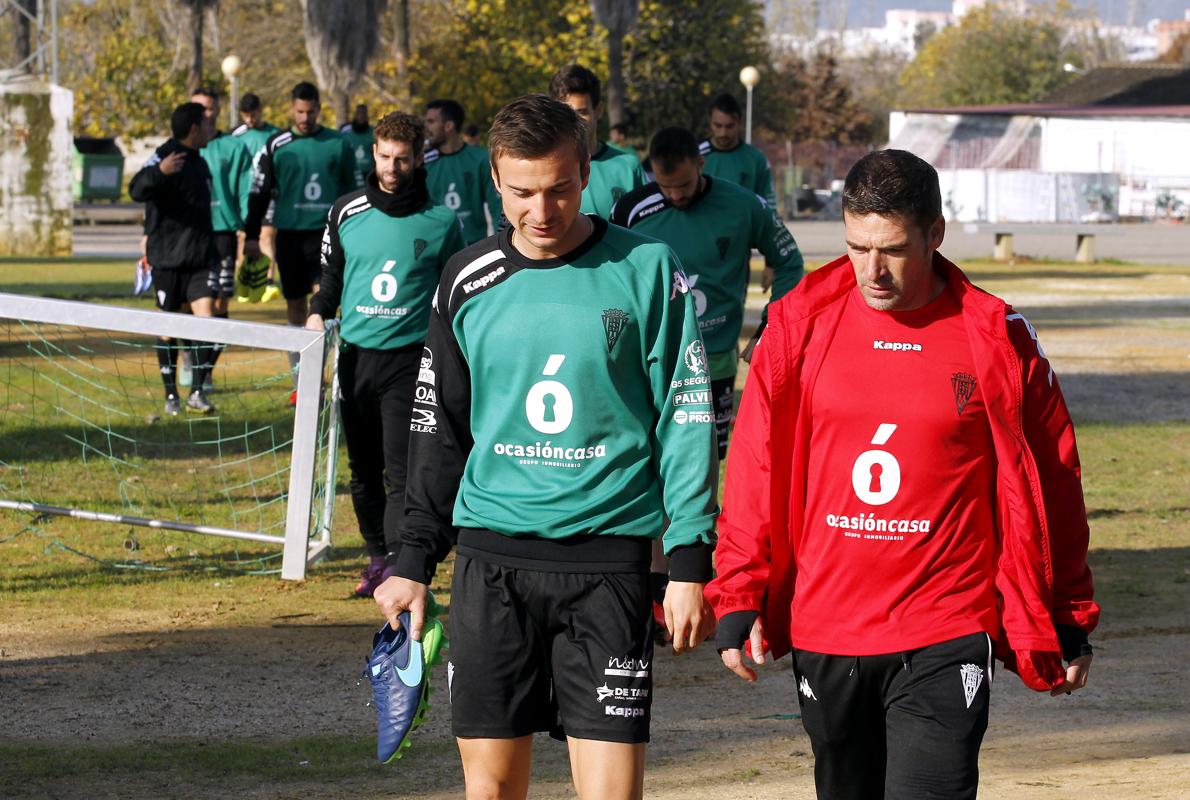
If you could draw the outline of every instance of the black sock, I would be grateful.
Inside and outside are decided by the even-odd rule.
[[[176,339],[158,339],[155,347],[161,375],[167,397],[177,396],[176,373],[176,360],[177,356]]]
[[[200,342],[195,344],[193,351],[192,391],[199,391],[207,381],[212,369],[214,347],[211,343]]]

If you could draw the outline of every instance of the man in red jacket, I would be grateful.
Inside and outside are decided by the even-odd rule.
[[[718,576],[706,589],[719,621],[718,643],[725,666],[747,681],[757,679],[742,657],[748,649],[756,662],[792,651],[803,723],[813,746],[819,798],[974,798],[978,781],[978,753],[987,724],[994,654],[1034,689],[1065,696],[1085,685],[1092,656],[1088,636],[1099,618],[1087,562],[1088,530],[1072,424],[1055,376],[1028,322],[1000,300],[974,287],[959,269],[937,253],[945,231],[937,174],[930,165],[906,151],[886,150],[863,157],[847,175],[843,197],[847,255],[810,274],[795,291],[768,307],[767,325],[755,350],[730,453],[716,555]]]

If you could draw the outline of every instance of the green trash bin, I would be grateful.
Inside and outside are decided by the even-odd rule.
[[[121,196],[124,157],[113,138],[74,137],[72,173],[72,189],[75,202],[101,199],[118,201]]]

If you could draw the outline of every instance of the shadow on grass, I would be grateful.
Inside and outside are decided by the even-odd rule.
[[[1178,421],[1190,419],[1190,372],[1144,372],[1140,373],[1073,373],[1059,374],[1059,380],[1068,406],[1076,422],[1107,422],[1117,424],[1130,424]]]

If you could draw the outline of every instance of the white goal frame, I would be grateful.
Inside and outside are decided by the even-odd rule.
[[[0,318],[135,334],[213,342],[298,353],[297,396],[284,536],[170,521],[60,507],[0,498],[0,509],[67,516],[79,519],[127,524],[283,545],[281,577],[288,580],[304,580],[308,564],[325,556],[332,545],[330,526],[325,524],[314,539],[309,537],[317,450],[319,399],[328,342],[335,339],[322,333],[297,327],[213,318],[20,295],[0,292]],[[330,521],[335,496],[334,479],[337,452],[338,390],[336,373],[332,389],[332,404],[328,435],[333,444],[327,458],[327,487],[322,518]]]

